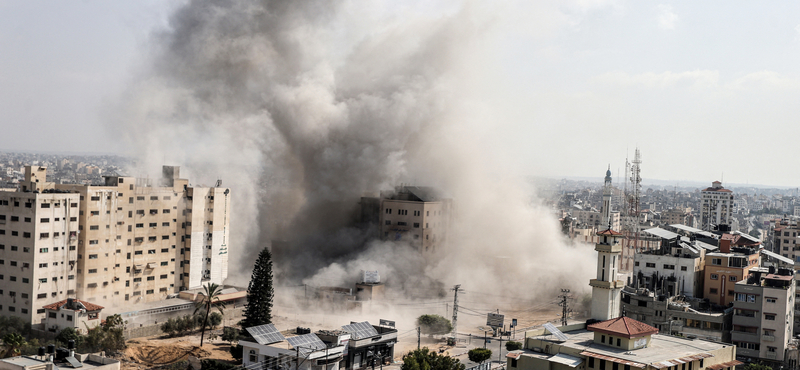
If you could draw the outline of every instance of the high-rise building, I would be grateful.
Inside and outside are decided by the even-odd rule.
[[[719,181],[713,181],[712,186],[701,191],[701,212],[700,217],[701,225],[701,229],[708,231],[713,231],[717,225],[730,225],[734,198],[732,191],[723,187]]]
[[[188,180],[179,178],[179,167],[164,166],[162,179],[155,185],[151,180],[117,175],[105,176],[105,184],[101,186],[52,184],[44,181],[45,167],[29,167],[19,192],[0,193],[0,211],[0,279],[17,283],[0,296],[0,314],[16,313],[36,324],[41,321],[44,305],[69,298],[77,298],[110,307],[161,300],[182,290],[198,288],[207,282],[221,284],[227,276],[227,260],[230,214],[230,192],[228,188],[190,186]]]
[[[76,262],[78,255],[77,245],[79,205],[79,195],[59,192],[51,189],[44,189],[36,192],[0,192],[0,315],[20,317],[27,322],[39,324],[45,317],[44,305],[74,296],[76,290],[77,274]]]

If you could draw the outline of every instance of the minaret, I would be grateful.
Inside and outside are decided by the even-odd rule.
[[[610,165],[606,173],[605,182],[603,190],[603,201],[601,209],[601,224],[603,228],[610,224],[611,216],[611,209],[612,185],[612,180],[611,176]]]
[[[590,279],[590,285],[592,288],[592,299],[591,318],[602,321],[620,317],[621,295],[621,291],[624,284],[622,280],[616,280],[619,262],[622,249],[620,242],[622,234],[612,230],[609,224],[608,229],[597,233],[598,239],[595,249],[598,253],[596,279]]]

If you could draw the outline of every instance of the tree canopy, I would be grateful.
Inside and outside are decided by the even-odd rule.
[[[451,322],[447,319],[441,316],[437,315],[433,315],[425,314],[427,315],[422,315],[417,318],[417,324],[421,329],[422,334],[445,334],[450,333],[453,329]]]
[[[492,352],[491,350],[483,348],[476,348],[468,351],[468,357],[470,361],[478,363],[482,363],[487,360],[491,358]]]
[[[274,292],[272,284],[272,267],[271,254],[266,247],[259,254],[254,266],[247,292],[247,302],[245,306],[245,310],[243,314],[245,318],[240,323],[241,327],[244,328],[268,324],[272,323],[271,308],[272,310]]]
[[[510,351],[518,350],[522,348],[522,344],[521,342],[511,341],[507,341],[505,345],[507,350]]]
[[[426,347],[421,349],[415,350],[409,353],[403,357],[403,364],[400,370],[465,370],[465,365],[461,364],[459,360],[448,356],[440,355]]]

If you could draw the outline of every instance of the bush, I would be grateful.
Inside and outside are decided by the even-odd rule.
[[[240,362],[242,361],[243,357],[243,346],[239,344],[235,345],[237,346],[231,346],[229,350],[233,358]]]
[[[508,351],[513,351],[522,349],[522,343],[520,342],[512,341],[508,341],[505,346]]]
[[[221,337],[222,340],[228,342],[229,342],[232,346],[233,342],[238,342],[240,335],[239,329],[232,327],[224,327],[223,329],[223,333]]]
[[[465,365],[461,364],[459,360],[452,357],[440,355],[434,351],[430,351],[427,347],[421,349],[412,351],[403,357],[403,363],[401,370],[465,370]]]
[[[223,315],[218,312],[212,312],[209,316],[209,325],[212,329],[218,326],[222,323],[223,319]]]
[[[468,351],[468,357],[470,361],[478,363],[482,363],[490,358],[491,358],[492,352],[491,350],[482,348],[476,348]]]
[[[55,339],[59,342],[65,346],[68,344],[69,340],[74,340],[76,347],[82,345],[82,336],[74,328],[70,327],[66,327],[59,332]]]
[[[418,317],[416,324],[420,327],[423,334],[428,334],[432,335],[437,334],[446,334],[452,331],[453,329],[451,322],[447,319],[441,316],[437,315],[422,315]]]
[[[201,359],[201,370],[227,370],[232,369],[236,366],[223,362],[211,359]]]

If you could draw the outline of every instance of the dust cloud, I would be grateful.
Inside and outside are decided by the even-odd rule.
[[[505,116],[490,102],[514,94],[495,78],[505,64],[492,53],[511,34],[535,38],[563,20],[558,5],[503,2],[489,4],[421,2],[401,5],[390,1],[221,1],[189,1],[173,13],[166,28],[153,34],[146,60],[115,111],[115,128],[125,136],[141,169],[157,169],[162,164],[182,165],[182,177],[208,185],[219,179],[232,190],[233,209],[231,255],[231,282],[245,286],[256,254],[274,240],[291,241],[291,258],[275,267],[288,284],[352,286],[360,270],[379,270],[391,291],[407,297],[437,296],[457,283],[467,290],[528,299],[555,295],[561,287],[583,291],[594,268],[592,247],[568,245],[549,210],[529,202],[534,191],[524,177],[529,165],[507,153],[504,143],[494,140],[492,133],[504,129]],[[438,187],[453,199],[456,211],[448,245],[427,261],[405,244],[372,240],[369,229],[357,227],[360,195],[390,189],[401,183]],[[548,138],[530,137],[531,146]]]

